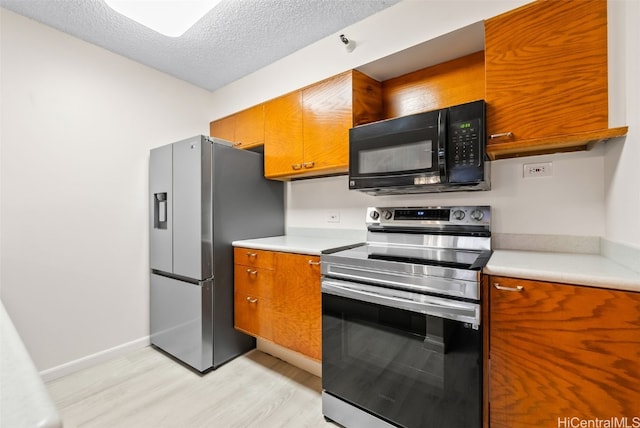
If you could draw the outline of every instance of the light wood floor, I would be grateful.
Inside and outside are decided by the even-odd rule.
[[[150,428],[163,427],[180,428],[203,427],[219,428],[236,427],[337,427],[325,421],[321,411],[321,379],[274,357],[256,350],[235,359],[214,371],[202,376],[190,370],[150,346],[128,355],[47,383],[47,387],[62,416],[65,428],[86,427],[103,427]]]

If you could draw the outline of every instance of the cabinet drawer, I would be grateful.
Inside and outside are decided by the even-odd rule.
[[[261,268],[273,269],[274,265],[274,253],[270,251],[259,250],[240,247],[236,247],[234,250],[234,263],[240,265],[260,267]]]
[[[236,292],[234,296],[234,312],[235,310],[234,320],[235,328],[243,331],[251,335],[260,337],[269,340],[273,339],[272,326],[271,303],[270,299],[258,297],[243,293]]]
[[[258,297],[272,298],[273,279],[273,271],[257,267],[236,264],[234,267],[234,283],[236,293],[241,293]]]

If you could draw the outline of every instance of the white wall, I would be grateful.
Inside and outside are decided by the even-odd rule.
[[[609,57],[611,62],[610,71],[614,73],[610,78],[610,103],[615,107],[614,125],[629,125],[629,132],[626,138],[608,144],[605,157],[605,202],[606,218],[605,237],[612,241],[640,248],[640,78],[640,60],[637,55],[640,50],[640,31],[637,20],[640,15],[640,2],[629,0],[613,0],[609,6],[609,28],[620,30],[610,35],[610,40],[616,40],[615,49],[609,48]]]
[[[497,233],[540,234],[590,236],[601,236],[604,232],[604,187],[602,178],[604,169],[602,147],[587,152],[529,157],[522,159],[510,159],[491,162],[492,172],[492,187],[491,191],[446,193],[396,196],[371,196],[348,190],[346,176],[291,182],[288,196],[287,227],[296,228],[331,227],[350,229],[364,229],[366,206],[425,206],[477,204],[490,205],[492,209],[492,230]],[[553,177],[523,178],[523,163],[552,161]],[[340,214],[340,224],[328,223],[325,218],[329,210]]]
[[[210,117],[210,93],[0,8],[1,22],[1,268],[1,298],[39,370],[46,370],[123,344],[148,342],[148,177],[148,149],[198,134],[207,134]]]

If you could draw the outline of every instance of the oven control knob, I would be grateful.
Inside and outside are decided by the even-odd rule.
[[[461,210],[455,210],[453,213],[453,215],[454,219],[459,220],[463,220],[465,216],[465,213]]]
[[[383,216],[385,220],[390,220],[392,217],[392,212],[390,211],[385,210],[384,212],[383,210]]]
[[[370,214],[370,218],[377,221],[380,216],[378,212],[376,211],[371,211]]]
[[[479,221],[483,219],[484,215],[484,214],[481,210],[477,209],[476,209],[471,212],[471,218],[474,220]]]

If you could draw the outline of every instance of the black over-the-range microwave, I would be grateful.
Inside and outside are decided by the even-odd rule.
[[[351,128],[349,132],[349,188],[375,195],[481,190],[490,190],[490,162],[486,160],[485,104],[484,99],[456,106],[380,121]]]

